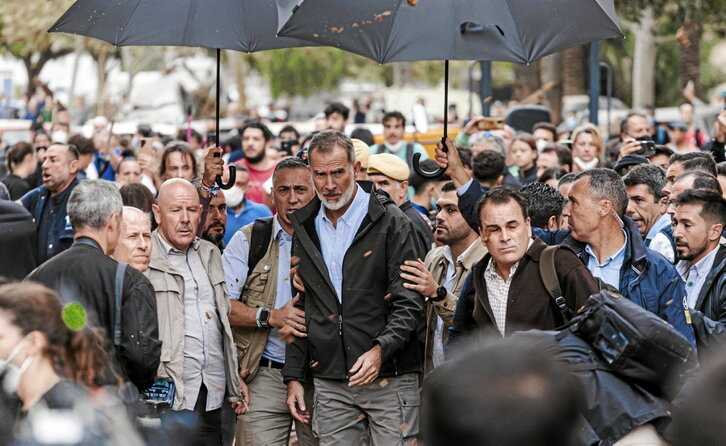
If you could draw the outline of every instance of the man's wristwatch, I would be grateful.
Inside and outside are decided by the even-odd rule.
[[[263,307],[258,308],[256,315],[256,323],[258,328],[269,328],[269,324],[270,312],[269,308]]]
[[[446,297],[448,293],[447,289],[443,286],[440,286],[437,290],[436,296],[432,297],[428,299],[433,302],[438,302],[446,298]]]

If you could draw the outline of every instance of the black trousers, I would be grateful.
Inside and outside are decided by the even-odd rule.
[[[197,416],[197,440],[195,444],[207,446],[222,446],[222,407],[211,411],[206,411],[207,390],[206,386],[202,383],[194,409],[194,412]]]

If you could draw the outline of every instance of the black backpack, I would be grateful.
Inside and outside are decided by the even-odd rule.
[[[248,274],[252,272],[252,271],[266,253],[272,236],[273,225],[273,217],[265,217],[254,220],[249,243],[250,247],[248,255]]]
[[[641,307],[621,295],[607,291],[602,291],[589,297],[584,307],[571,319],[566,328],[593,346],[599,353],[612,371],[627,380],[635,381],[655,394],[671,400],[678,394],[685,381],[698,366],[696,349],[689,341],[667,322],[655,314]]]

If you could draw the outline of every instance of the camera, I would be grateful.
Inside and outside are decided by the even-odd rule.
[[[635,154],[643,156],[647,158],[655,154],[655,146],[656,146],[655,142],[647,137],[636,138],[640,142],[641,148]]]
[[[290,140],[285,140],[280,142],[280,147],[279,151],[291,156],[292,155],[293,155],[292,151],[295,146],[299,144],[297,140],[293,139],[288,139]]]

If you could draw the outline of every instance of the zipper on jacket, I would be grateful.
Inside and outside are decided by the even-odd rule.
[[[343,353],[344,371],[345,379],[350,379],[349,371],[347,367],[347,355],[343,332],[343,322],[342,309],[342,305],[339,305],[338,326],[339,330],[339,334],[341,341]]]

